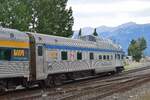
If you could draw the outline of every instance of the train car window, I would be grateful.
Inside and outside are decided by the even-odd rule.
[[[42,46],[38,46],[38,56],[42,56],[43,54],[43,47]]]
[[[99,60],[102,60],[102,56],[100,54],[99,56]]]
[[[123,56],[122,54],[121,59],[124,59],[124,55]]]
[[[104,60],[106,60],[106,56],[104,54],[103,59]]]
[[[94,59],[94,55],[95,54],[91,53],[88,55],[90,56],[90,60],[93,60]]]
[[[119,60],[121,58],[120,55],[120,54],[117,55],[118,57]]]
[[[5,60],[9,61],[11,58],[11,49],[5,49],[1,48],[0,51],[0,60]]]
[[[109,55],[107,55],[107,60],[109,60]]]
[[[77,60],[82,60],[82,53],[81,52],[77,52]]]
[[[61,59],[63,60],[67,60],[68,58],[67,52],[66,51],[62,51],[61,54]]]

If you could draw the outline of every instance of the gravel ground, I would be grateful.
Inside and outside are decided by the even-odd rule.
[[[123,92],[119,93],[115,93],[110,96],[104,98],[101,100],[150,100],[150,82],[148,83],[146,83],[140,86],[141,87],[134,88],[130,90]]]
[[[119,93],[115,93],[110,96],[104,98],[101,100],[150,100],[150,82],[148,83],[146,83],[140,86],[141,87],[134,88],[130,90],[123,92]],[[138,68],[142,67],[146,65],[150,65],[150,62],[146,63],[132,63],[131,65],[127,66],[126,67],[127,70],[134,69],[134,68]]]

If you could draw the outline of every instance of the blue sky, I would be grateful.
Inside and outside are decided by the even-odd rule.
[[[74,30],[78,30],[79,28],[88,27],[97,27],[102,25],[111,26],[115,26],[128,22],[135,22],[140,24],[149,23],[150,23],[150,0],[69,0],[68,3],[68,7],[70,7],[71,6],[73,10],[73,14],[75,21],[74,19],[74,24],[73,28]]]

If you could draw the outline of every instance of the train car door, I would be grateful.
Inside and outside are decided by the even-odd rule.
[[[36,49],[37,53],[36,51],[36,69],[37,77],[36,75],[37,80],[44,79],[44,46],[41,44],[37,44]]]

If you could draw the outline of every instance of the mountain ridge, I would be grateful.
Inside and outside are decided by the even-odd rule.
[[[121,25],[119,25],[115,27],[108,27],[104,25],[102,26],[96,27],[97,31],[97,32],[100,37],[109,38],[115,41],[121,45],[126,53],[127,53],[127,51],[129,44],[132,39],[136,39],[140,37],[144,37],[147,41],[147,49],[145,51],[145,55],[146,55],[150,56],[150,37],[149,39],[150,35],[150,23],[142,24],[138,24],[134,22],[127,22],[129,23],[125,23]],[[83,36],[86,35],[92,34],[94,30],[94,28],[90,27],[84,27],[86,28],[82,28],[82,34]],[[78,34],[78,31],[75,31],[73,35],[73,38],[77,38]]]

